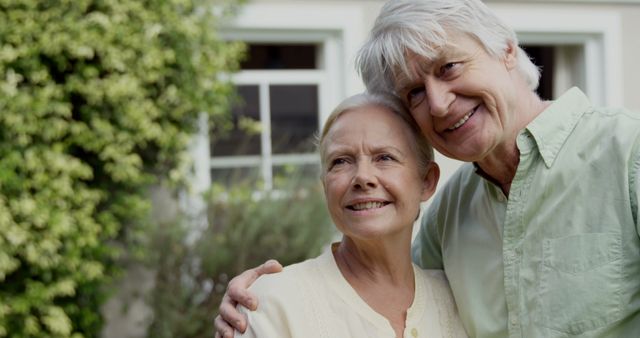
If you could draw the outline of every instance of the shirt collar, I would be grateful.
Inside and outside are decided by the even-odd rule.
[[[573,87],[554,102],[548,107],[525,128],[534,138],[542,158],[547,168],[552,166],[560,150],[577,124],[582,115],[592,106],[585,94],[577,88]]]

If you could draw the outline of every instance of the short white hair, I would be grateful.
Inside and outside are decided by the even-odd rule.
[[[479,0],[390,0],[382,8],[375,22],[368,39],[358,53],[355,64],[369,92],[385,92],[395,94],[395,79],[399,72],[409,76],[407,57],[409,51],[417,55],[432,59],[437,55],[437,49],[446,45],[448,34],[457,33],[464,33],[474,38],[482,45],[489,55],[501,57],[507,49],[510,43],[517,47],[517,68],[532,91],[538,87],[540,72],[527,55],[519,46],[515,31],[494,14],[488,7]]]

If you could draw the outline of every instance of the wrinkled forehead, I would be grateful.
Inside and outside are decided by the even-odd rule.
[[[440,57],[434,50],[434,54],[426,56],[417,54],[412,51],[407,51],[403,57],[404,63],[393,66],[391,76],[394,90],[396,94],[402,93],[405,89],[421,79],[421,74],[427,71],[431,65]]]
[[[403,54],[402,62],[394,65],[390,65],[391,73],[391,79],[395,93],[400,93],[413,83],[421,80],[422,74],[428,73],[432,68],[433,64],[441,60],[446,58],[448,48],[452,46],[449,43],[437,46],[431,46],[422,50],[416,51],[408,48]]]
[[[430,71],[433,64],[446,59],[456,52],[458,46],[456,42],[460,36],[469,36],[469,33],[457,32],[450,32],[439,39],[428,43],[416,44],[409,44],[402,47],[402,52],[386,60],[395,60],[395,62],[389,62],[388,66],[390,79],[396,92],[400,91],[409,84],[420,80],[420,75]]]

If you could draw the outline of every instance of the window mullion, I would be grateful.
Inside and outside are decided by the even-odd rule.
[[[269,88],[269,82],[261,82],[259,89],[260,111],[261,133],[261,150],[262,158],[261,169],[264,182],[264,188],[268,190],[272,189],[273,184],[272,173],[272,160],[271,156],[272,152],[271,137],[271,110]]]

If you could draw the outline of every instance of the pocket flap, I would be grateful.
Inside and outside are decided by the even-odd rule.
[[[620,257],[620,235],[615,233],[589,233],[543,240],[544,264],[547,266],[567,273],[576,274],[593,269],[606,264]]]

